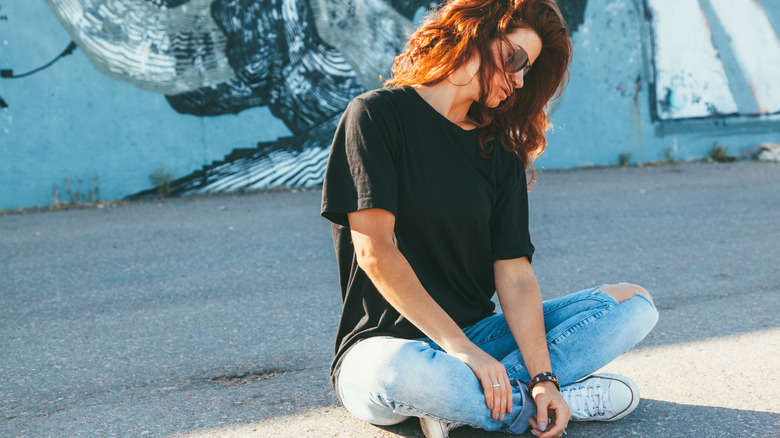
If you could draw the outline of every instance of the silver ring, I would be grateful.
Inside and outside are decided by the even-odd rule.
[[[501,385],[502,384],[496,383],[492,385],[494,388],[497,387],[501,387]]]

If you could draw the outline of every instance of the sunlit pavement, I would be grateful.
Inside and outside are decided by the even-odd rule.
[[[109,208],[0,216],[0,436],[365,437],[423,437],[415,420],[388,428],[377,428],[354,419],[337,403],[327,377],[339,307],[339,293],[329,224],[318,216],[319,190],[125,204]],[[662,316],[654,331],[635,349],[607,366],[604,371],[628,374],[638,383],[643,400],[631,416],[612,424],[571,424],[567,437],[638,436],[774,437],[780,435],[780,271],[780,166],[753,162],[689,164],[648,168],[589,169],[540,173],[530,194],[532,234],[537,251],[533,264],[546,299],[596,284],[624,281],[642,284],[652,293]],[[503,435],[460,427],[451,437],[499,437]]]

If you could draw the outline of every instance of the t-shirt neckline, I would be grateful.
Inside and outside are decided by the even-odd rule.
[[[408,85],[401,87],[408,92],[413,95],[423,103],[425,107],[429,109],[433,113],[445,124],[449,126],[454,130],[461,133],[466,134],[473,134],[479,131],[478,127],[471,129],[465,129],[450,120],[439,112],[424,99],[417,91],[414,87]]]

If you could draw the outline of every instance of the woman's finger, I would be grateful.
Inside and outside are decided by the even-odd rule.
[[[566,428],[559,424],[554,424],[549,425],[546,431],[537,435],[538,437],[543,438],[557,438],[562,436]]]
[[[547,431],[536,436],[543,438],[553,438],[562,436],[567,426],[570,413],[568,406],[560,406],[566,403],[560,403],[553,400],[549,405],[548,414],[549,412]]]
[[[494,417],[495,412],[494,407],[494,391],[489,376],[480,377],[480,381],[483,387],[483,390],[485,397],[487,408],[492,410],[493,412],[491,415]]]
[[[494,385],[493,383],[494,391],[494,398],[498,401],[496,410],[493,414],[495,419],[499,420],[503,420],[507,408],[505,395],[506,389],[500,376],[495,376]]]
[[[553,406],[554,413],[553,414],[555,418],[555,423],[558,424],[565,430],[567,426],[571,416],[571,410],[569,406],[565,403],[554,403]]]
[[[556,423],[554,415],[549,415],[546,430],[538,435],[541,438],[555,438],[560,437],[563,433],[564,429],[560,425]]]
[[[529,423],[531,427],[531,428],[530,432],[535,436],[540,436],[542,432],[540,432],[538,423],[536,421],[534,417],[530,417],[529,419]]]
[[[557,424],[552,425],[554,426],[549,427],[547,431],[540,435],[538,436],[541,438],[554,438],[562,436],[565,430],[563,427]]]
[[[504,382],[506,390],[505,394],[507,399],[507,413],[512,414],[513,410],[513,393],[511,384],[505,372],[503,376],[504,378]]]
[[[549,422],[548,413],[549,399],[547,394],[541,393],[536,396],[534,400],[536,405],[537,410],[536,419],[539,427],[538,429],[543,432],[548,429],[548,420]]]

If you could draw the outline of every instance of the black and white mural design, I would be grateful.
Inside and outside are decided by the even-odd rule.
[[[101,3],[82,0],[47,0],[49,5],[80,47],[100,71],[144,89],[165,94],[171,106],[180,113],[207,116],[234,114],[254,106],[268,106],[273,114],[284,122],[293,136],[235,151],[220,161],[173,182],[173,194],[191,194],[261,189],[278,186],[309,187],[321,184],[330,141],[341,113],[350,100],[367,89],[381,87],[380,75],[387,76],[393,58],[405,42],[404,38],[413,28],[413,19],[435,5],[425,1],[399,0],[390,3],[379,0],[110,0]]]
[[[380,76],[387,77],[393,60],[418,21],[438,3],[427,0],[102,0],[45,0],[78,45],[100,71],[116,79],[127,81],[143,89],[163,94],[174,109],[180,113],[205,117],[235,114],[252,107],[265,106],[289,128],[292,136],[235,150],[225,158],[175,181],[172,186],[172,194],[198,194],[263,189],[274,187],[312,187],[321,183],[331,140],[340,116],[350,100],[366,90],[381,87]],[[582,21],[587,0],[572,0],[561,5],[567,19],[575,28]],[[151,190],[133,195],[139,197],[156,195],[156,191]]]

